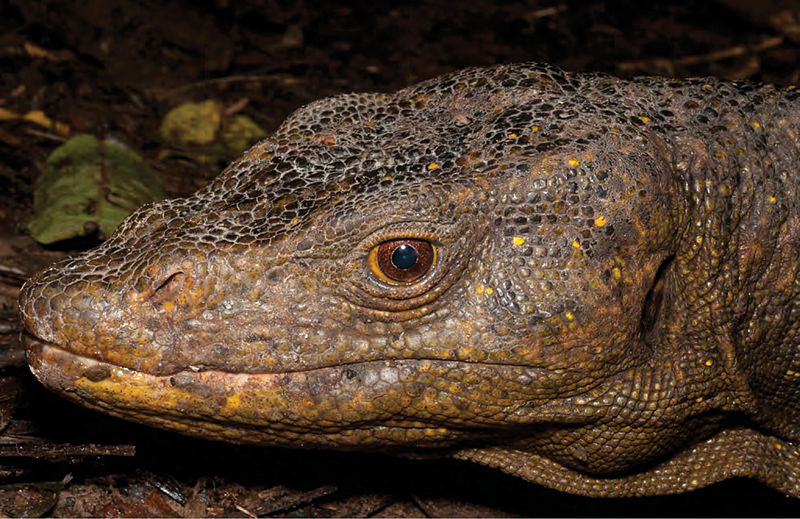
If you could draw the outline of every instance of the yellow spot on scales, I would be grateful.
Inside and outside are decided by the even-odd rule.
[[[612,272],[614,279],[618,281],[619,280],[621,279],[621,271],[619,267],[614,267],[612,270]]]
[[[169,301],[166,301],[162,303],[162,310],[167,314],[175,310],[176,306],[173,302]]]
[[[240,393],[234,393],[234,394],[226,398],[225,407],[235,411],[241,407],[241,397]]]
[[[532,126],[531,127],[531,131],[534,133],[538,132],[540,129],[541,128],[535,125],[534,125]]]
[[[761,126],[759,122],[753,120],[752,125],[754,129],[758,129],[762,127]]]
[[[525,243],[525,239],[519,236],[515,236],[513,239],[513,243],[515,246],[519,246],[524,244]]]
[[[709,359],[710,360],[706,360],[704,364],[709,367],[713,365],[713,360]]]
[[[427,164],[427,169],[432,171],[433,170],[437,169],[440,167],[438,163],[434,162]]]
[[[641,122],[645,123],[649,123],[651,119],[649,117],[643,116],[639,116],[638,118]]]
[[[572,159],[570,159],[569,161],[568,159],[568,164],[572,167],[576,167],[580,165],[580,161]]]
[[[515,133],[510,133],[509,135],[508,133],[508,138],[511,139],[515,139],[519,136]]]
[[[768,199],[769,203],[776,203],[777,200],[776,197],[772,196],[771,195]]]
[[[486,288],[486,292],[488,295],[492,295],[494,292],[493,288],[489,287]]]
[[[580,248],[580,243],[576,240],[575,239],[572,243],[572,246],[575,248]]]
[[[478,284],[477,290],[476,290],[478,294],[482,294],[484,290],[484,287],[481,283],[479,286]]]
[[[565,313],[565,316],[568,321],[570,321],[574,320],[574,314],[573,314],[569,311]]]
[[[702,244],[703,238],[702,236],[697,236],[695,239],[696,243],[698,244]]]
[[[601,217],[596,218],[594,222],[596,226],[601,227],[605,226],[607,222],[607,219],[603,216],[599,216]]]

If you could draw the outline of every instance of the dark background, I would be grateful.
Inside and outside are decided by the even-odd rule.
[[[112,517],[217,515],[370,516],[644,515],[648,516],[799,515],[799,503],[753,481],[735,480],[680,496],[639,499],[588,499],[554,492],[478,466],[450,460],[409,460],[380,455],[305,452],[235,446],[189,439],[116,420],[70,405],[38,386],[21,362],[15,299],[23,280],[45,264],[88,242],[44,249],[23,232],[32,207],[32,184],[49,153],[70,135],[83,132],[116,139],[136,149],[161,174],[168,195],[184,195],[207,183],[225,164],[199,164],[186,159],[161,158],[157,129],[166,111],[184,102],[213,98],[247,115],[270,132],[294,109],[317,98],[348,91],[390,91],[461,67],[540,59],[573,71],[602,71],[621,76],[656,74],[677,77],[710,75],[788,85],[800,81],[800,5],[792,1],[744,0],[654,2],[625,0],[489,2],[485,1],[349,2],[232,1],[48,1],[0,0],[0,108],[19,115],[38,109],[61,129],[18,119],[0,118],[0,366],[0,480],[0,511],[11,516],[59,515]],[[99,445],[136,446],[136,457],[103,456]]]

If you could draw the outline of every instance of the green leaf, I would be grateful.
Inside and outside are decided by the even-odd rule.
[[[95,136],[83,134],[74,137],[52,152],[48,159],[46,170],[36,181],[34,192],[34,215],[28,226],[28,230],[36,241],[43,244],[94,234],[99,230],[100,237],[108,237],[128,214],[143,204],[160,199],[164,196],[157,173],[151,168],[134,152],[111,140],[99,141]]]

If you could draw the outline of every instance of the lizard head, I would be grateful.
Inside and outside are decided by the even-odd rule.
[[[109,413],[191,434],[240,442],[343,448],[401,446],[440,447],[487,437],[521,437],[543,425],[592,421],[597,406],[580,407],[580,401],[600,397],[612,379],[651,358],[643,319],[659,266],[668,257],[675,226],[667,172],[646,137],[648,116],[641,107],[616,105],[618,79],[573,76],[541,65],[466,70],[389,94],[351,94],[314,102],[293,114],[273,136],[256,146],[203,189],[190,197],[152,203],[136,211],[101,246],[55,264],[31,278],[20,295],[32,370],[44,384],[76,400]]]

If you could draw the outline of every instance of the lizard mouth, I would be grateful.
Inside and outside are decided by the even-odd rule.
[[[424,447],[445,447],[466,440],[489,436],[483,424],[448,423],[436,408],[439,403],[426,400],[424,390],[408,385],[419,366],[407,361],[371,361],[358,364],[282,373],[235,373],[212,369],[198,370],[187,369],[168,375],[159,375],[138,371],[74,353],[25,332],[24,338],[30,370],[46,387],[82,405],[122,418],[194,436],[236,442],[279,446],[348,449],[383,448],[411,444]],[[408,411],[421,405],[426,408],[421,413]]]

